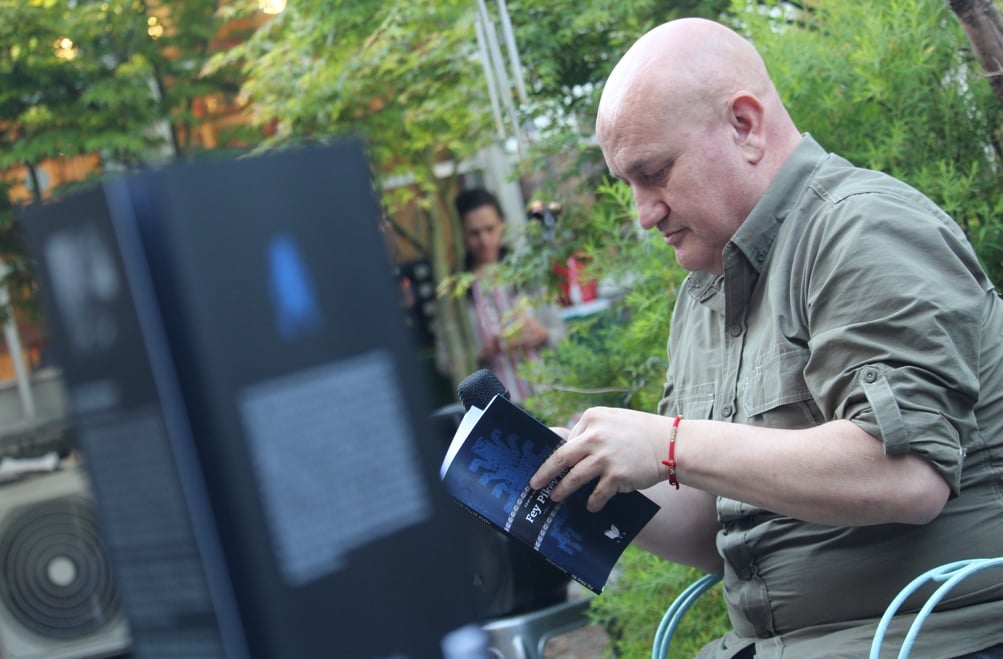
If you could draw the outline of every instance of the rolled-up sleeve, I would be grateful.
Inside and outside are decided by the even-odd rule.
[[[956,223],[918,198],[889,194],[858,194],[833,201],[825,224],[811,234],[792,273],[804,301],[800,310],[808,324],[810,357],[804,375],[813,396],[827,417],[849,419],[883,442],[886,454],[915,453],[926,457],[958,493],[965,439],[977,433],[973,409],[978,398],[979,317],[986,293],[974,257]]]

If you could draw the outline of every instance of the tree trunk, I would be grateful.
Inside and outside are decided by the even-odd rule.
[[[43,199],[43,191],[41,188],[41,183],[36,166],[32,163],[26,163],[29,178],[32,197],[35,204],[41,203]]]
[[[1003,16],[992,0],[946,0],[960,21],[973,49],[974,54],[986,72],[990,85],[999,100],[1003,104]]]

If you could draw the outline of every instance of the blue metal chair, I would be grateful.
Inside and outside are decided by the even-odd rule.
[[[712,588],[723,578],[719,574],[708,574],[698,579],[685,589],[673,602],[664,615],[656,631],[653,646],[652,659],[663,659],[667,657],[672,638],[683,617],[699,597]]]
[[[922,626],[937,604],[961,581],[973,574],[989,567],[1003,567],[1003,557],[970,559],[949,563],[932,569],[920,575],[904,587],[888,606],[879,623],[870,650],[869,659],[879,659],[881,647],[889,625],[903,603],[911,594],[930,581],[944,582],[928,598],[914,618],[901,647],[897,659],[907,659]],[[672,638],[682,618],[698,598],[721,580],[721,575],[705,575],[686,588],[675,600],[664,615],[655,635],[653,644],[652,659],[663,659],[667,657]]]
[[[933,609],[954,586],[969,576],[984,569],[992,567],[1003,567],[1003,557],[993,558],[969,559],[950,563],[931,569],[917,577],[902,589],[889,605],[878,624],[869,655],[869,659],[878,659],[886,631],[891,621],[906,598],[922,586],[931,581],[944,582],[928,598],[918,613],[908,631],[898,655],[898,659],[905,659],[909,654],[922,626]]]

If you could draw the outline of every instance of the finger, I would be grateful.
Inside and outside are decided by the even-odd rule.
[[[577,462],[550,492],[550,498],[554,501],[562,501],[601,475],[598,465],[591,455],[586,454],[581,460]]]
[[[561,439],[566,441],[570,433],[570,429],[565,427],[552,427],[549,429],[562,438]]]
[[[599,512],[605,505],[611,497],[601,495],[594,490],[587,501],[586,507],[589,512]]]
[[[539,468],[530,480],[529,485],[535,490],[541,489],[547,485],[568,467],[574,464],[565,455],[564,449],[569,445],[564,444],[552,453]]]
[[[620,491],[615,485],[613,479],[607,478],[601,478],[598,482],[588,498],[586,507],[591,512],[597,512],[603,508],[610,499]]]
[[[596,449],[588,452],[561,481],[551,492],[551,499],[563,500],[579,489],[593,483],[587,502],[587,509],[593,512],[602,509],[611,498],[618,493],[635,489],[630,485],[622,466],[618,467],[609,452],[597,446]]]
[[[580,460],[581,456],[575,457],[568,454],[570,450],[567,443],[579,428],[581,421],[571,429],[561,428],[550,428],[566,441],[548,457],[530,480],[529,484],[531,488],[538,490],[546,486],[557,476]]]
[[[585,432],[589,424],[590,410],[586,410],[580,419],[570,430],[562,429],[554,429],[565,438],[565,443],[552,453],[530,480],[530,486],[534,489],[540,489],[548,485],[554,479],[575,466],[590,453],[586,443],[577,441]],[[551,491],[551,497],[558,501],[569,495],[587,481],[580,481],[580,477],[573,477],[570,485],[558,485],[559,498],[555,498]],[[568,479],[566,474],[563,479]]]

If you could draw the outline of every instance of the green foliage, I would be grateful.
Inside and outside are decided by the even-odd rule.
[[[129,168],[158,158],[165,148],[181,152],[186,145],[174,131],[172,143],[164,133],[151,130],[159,122],[192,128],[191,101],[198,95],[236,89],[230,72],[210,77],[199,76],[211,37],[221,26],[214,0],[187,0],[171,3],[169,15],[140,0],[104,0],[100,2],[73,2],[66,0],[0,2],[0,122],[0,168],[87,153],[99,153],[104,163]],[[155,27],[162,29],[155,38],[150,30]],[[64,38],[72,48],[58,47]]]
[[[651,656],[654,634],[666,610],[679,593],[703,575],[699,570],[669,563],[649,553],[630,546],[618,562],[614,577],[601,596],[594,599],[590,605],[589,616],[593,621],[603,625],[611,634],[615,656],[619,659],[643,659]],[[724,634],[730,626],[722,602],[720,583],[702,596],[687,613],[672,641],[669,655],[670,659],[693,657],[703,646]]]
[[[0,265],[0,269],[3,273],[0,286],[7,288],[10,304],[34,314],[35,308],[31,302],[35,289],[35,285],[28,268],[28,264],[23,256],[24,252],[20,226],[12,221],[13,209],[7,194],[8,185],[0,180]],[[10,308],[0,308],[0,321],[6,320],[10,312]]]
[[[1003,196],[999,134],[1003,109],[991,90],[957,20],[946,4],[919,0],[897,0],[881,3],[808,1],[801,12],[782,14],[783,3],[770,3],[776,11],[764,12],[761,3],[741,0],[733,4],[738,23],[762,53],[795,122],[825,146],[861,166],[882,170],[911,184],[940,204],[966,231],[995,283],[1003,281],[1000,212]]]
[[[530,93],[534,100],[560,107],[565,115],[574,113],[578,109],[590,110],[591,97],[585,92],[602,81],[619,57],[640,34],[655,25],[676,16],[687,15],[715,15],[725,8],[728,0],[637,0],[633,2],[610,0],[583,3],[572,0],[553,0],[543,3],[526,0],[507,0],[507,7],[515,30]]]
[[[536,132],[531,136],[529,154],[520,165],[523,177],[532,178],[539,194],[568,203],[576,190],[561,185],[570,177],[578,176],[596,167],[596,151],[582,148],[582,143],[592,139],[594,117],[602,82],[620,57],[637,37],[657,24],[681,16],[718,17],[727,7],[729,0],[637,0],[630,2],[605,0],[583,3],[572,0],[551,0],[541,3],[530,0],[506,0],[519,49],[529,95],[529,102],[520,108],[523,121],[536,126]]]
[[[169,13],[158,3],[135,0],[0,0],[0,170],[19,165],[27,167],[31,176],[42,163],[85,154],[99,156],[97,176],[107,169],[130,169],[154,161],[191,154],[190,137],[201,120],[192,115],[192,99],[210,92],[231,96],[237,89],[233,72],[222,70],[211,76],[200,75],[212,39],[222,24],[216,13],[216,0],[180,0],[170,3]],[[0,255],[12,269],[8,281],[14,302],[34,312],[30,305],[32,288],[6,188],[0,213]]]
[[[617,287],[619,294],[610,311],[569,323],[569,337],[540,363],[527,366],[532,379],[542,384],[543,392],[527,401],[527,405],[543,418],[562,423],[584,409],[600,404],[646,410],[653,410],[660,396],[667,364],[665,348],[671,309],[677,287],[685,275],[656,233],[643,234],[636,225],[634,207],[629,188],[620,182],[606,181],[597,188],[597,201],[589,214],[580,219],[569,219],[561,225],[561,231],[578,237],[578,241],[563,240],[560,233],[554,243],[560,245],[571,241],[589,264],[586,272],[603,278],[605,285]],[[525,250],[534,254],[541,250]]]
[[[491,141],[491,115],[475,45],[472,8],[467,0],[371,1],[346,0],[306,0],[289,4],[286,10],[242,44],[216,57],[208,70],[239,61],[248,77],[242,93],[253,102],[253,120],[263,125],[274,124],[277,132],[265,145],[346,133],[361,135],[367,140],[378,176],[412,176],[419,189],[419,201],[436,210],[437,186],[431,165],[441,160],[463,160]],[[414,199],[414,190],[398,193],[388,191],[388,204],[396,210]]]

